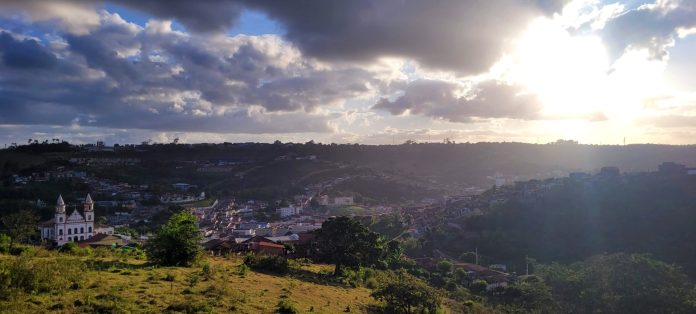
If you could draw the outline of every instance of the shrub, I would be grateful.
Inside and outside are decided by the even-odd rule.
[[[199,281],[199,275],[195,272],[191,272],[193,273],[190,273],[187,279],[188,283],[190,287],[195,287]]]
[[[284,274],[288,273],[289,269],[289,263],[286,257],[280,256],[269,256],[249,254],[244,258],[244,264],[248,265],[252,269],[258,271],[262,271],[275,273],[280,274]]]
[[[71,259],[62,259],[58,261],[53,259],[32,259],[26,256],[21,256],[13,260],[0,262],[0,291],[17,290],[32,293],[61,292],[75,286],[80,287],[82,282],[84,265],[80,261]]]
[[[194,313],[208,313],[212,312],[212,307],[206,304],[193,304],[189,302],[182,302],[180,303],[175,303],[171,304],[166,308],[166,312],[173,312]]]
[[[169,273],[165,275],[164,280],[170,282],[176,281],[175,280],[176,278],[174,274]]]
[[[211,279],[213,275],[213,270],[212,270],[210,265],[208,262],[204,262],[202,266],[202,274],[204,278],[206,281]]]
[[[276,307],[276,313],[281,314],[294,314],[298,313],[298,311],[294,305],[291,302],[284,298],[279,301]]]
[[[83,256],[87,256],[92,255],[93,251],[90,247],[81,248],[74,242],[68,242],[59,248],[59,252],[66,253],[74,255]]]
[[[239,267],[238,272],[239,276],[244,277],[246,274],[249,268],[249,266],[247,264],[243,263],[239,265]]]
[[[9,253],[9,250],[11,239],[10,237],[4,234],[0,234],[0,253]]]

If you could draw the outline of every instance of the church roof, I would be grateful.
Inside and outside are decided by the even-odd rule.
[[[65,205],[64,201],[61,194],[60,196],[59,194],[59,197],[57,201],[57,205],[61,206]]]
[[[88,193],[86,198],[85,203],[90,204],[94,203],[93,202],[93,201],[89,193]]]
[[[84,217],[76,210],[75,210],[67,217],[66,222],[84,221]]]

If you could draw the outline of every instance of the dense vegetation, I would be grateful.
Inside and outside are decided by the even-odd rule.
[[[568,180],[562,185],[553,189],[538,200],[530,201],[512,200],[505,204],[492,208],[490,213],[483,216],[459,220],[464,230],[451,227],[444,223],[435,228],[427,235],[423,245],[426,250],[439,249],[457,257],[463,253],[478,250],[485,263],[507,263],[519,271],[524,270],[525,255],[543,263],[557,262],[570,263],[606,252],[649,253],[661,260],[680,265],[691,277],[696,276],[696,252],[692,249],[696,236],[696,177],[664,177],[652,174],[639,174],[587,184]]]

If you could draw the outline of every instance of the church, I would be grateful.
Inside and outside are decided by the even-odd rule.
[[[68,242],[75,242],[91,238],[94,234],[94,203],[89,193],[85,199],[83,215],[76,209],[68,216],[66,216],[66,205],[61,195],[59,196],[55,210],[54,218],[41,224],[40,230],[42,240],[51,241],[60,246]]]

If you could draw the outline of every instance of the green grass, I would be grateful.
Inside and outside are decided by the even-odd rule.
[[[9,298],[0,293],[0,308],[7,313],[40,313],[51,311],[62,313],[89,312],[115,313],[273,313],[281,300],[286,300],[302,313],[308,313],[312,308],[312,313],[341,313],[348,307],[355,313],[365,312],[370,306],[377,304],[370,296],[371,290],[361,287],[355,288],[321,279],[333,269],[328,265],[298,265],[290,275],[283,276],[260,273],[249,270],[240,271],[241,258],[206,257],[203,263],[209,263],[208,272],[201,266],[188,268],[180,267],[170,267],[154,268],[146,265],[144,261],[112,253],[81,257],[40,250],[31,257],[32,262],[60,262],[68,260],[84,262],[81,282],[64,288],[60,291],[34,292],[15,291]],[[17,257],[0,254],[0,263],[12,263]]]
[[[369,210],[365,208],[358,206],[341,206],[337,207],[329,207],[328,214],[328,215],[335,216],[354,216],[352,215],[361,216],[363,215]]]
[[[215,199],[213,198],[206,198],[206,199],[198,201],[191,203],[182,204],[181,206],[189,208],[200,207],[208,207],[212,205],[214,203]]]

